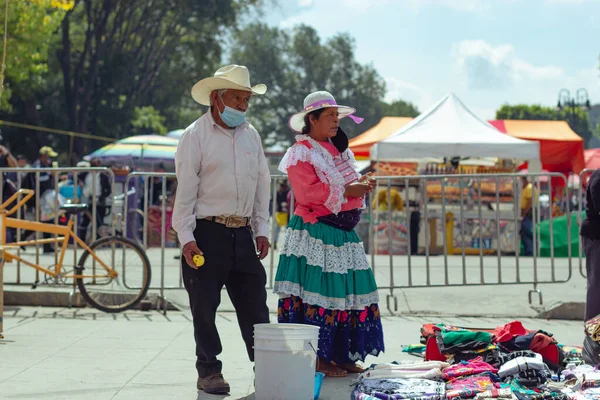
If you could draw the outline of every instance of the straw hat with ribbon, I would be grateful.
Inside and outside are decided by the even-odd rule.
[[[248,69],[244,66],[236,65],[227,65],[217,70],[213,77],[202,79],[193,86],[191,93],[194,100],[199,103],[206,106],[210,106],[210,95],[214,90],[229,89],[241,90],[250,92],[254,95],[263,95],[267,90],[266,85],[262,84],[251,86]]]
[[[324,108],[334,107],[338,109],[340,119],[346,117],[350,117],[355,123],[359,124],[365,119],[352,115],[357,111],[354,108],[347,106],[337,104],[335,98],[328,91],[319,91],[309,94],[304,100],[304,106],[302,111],[291,116],[289,120],[289,125],[292,130],[302,134],[302,130],[305,125],[305,116],[309,113]]]

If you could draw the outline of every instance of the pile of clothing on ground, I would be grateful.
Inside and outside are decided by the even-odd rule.
[[[416,400],[493,399],[530,400],[576,400],[600,399],[600,373],[582,353],[582,348],[559,345],[551,333],[540,330],[526,330],[518,320],[493,329],[471,329],[439,324],[425,324],[421,329],[421,345],[405,346],[404,351],[423,357],[423,361],[377,364],[359,375],[351,395],[351,400],[404,399]],[[593,348],[597,357],[600,352]]]

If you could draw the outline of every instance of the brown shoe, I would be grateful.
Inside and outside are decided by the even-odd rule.
[[[197,388],[209,394],[228,394],[230,391],[230,387],[228,383],[224,379],[222,373],[215,373],[208,376],[201,378],[199,377],[197,381]]]

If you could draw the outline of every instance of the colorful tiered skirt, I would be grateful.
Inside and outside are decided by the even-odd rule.
[[[288,225],[280,255],[279,264],[275,280],[274,290],[280,297],[278,307],[278,323],[299,323],[320,326],[318,356],[323,359],[340,363],[363,361],[367,355],[375,356],[384,351],[384,341],[378,304],[379,298],[376,283],[362,244],[354,231],[349,232],[318,222],[314,224],[304,223],[301,217],[293,216]]]

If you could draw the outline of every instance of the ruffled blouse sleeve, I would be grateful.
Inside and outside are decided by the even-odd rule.
[[[343,185],[329,184],[325,176],[320,176],[313,165],[312,155],[310,149],[304,145],[298,144],[290,148],[280,163],[279,170],[287,174],[295,197],[297,202],[307,207],[316,206],[324,206],[336,215],[339,212],[345,199],[343,194],[345,189]]]

